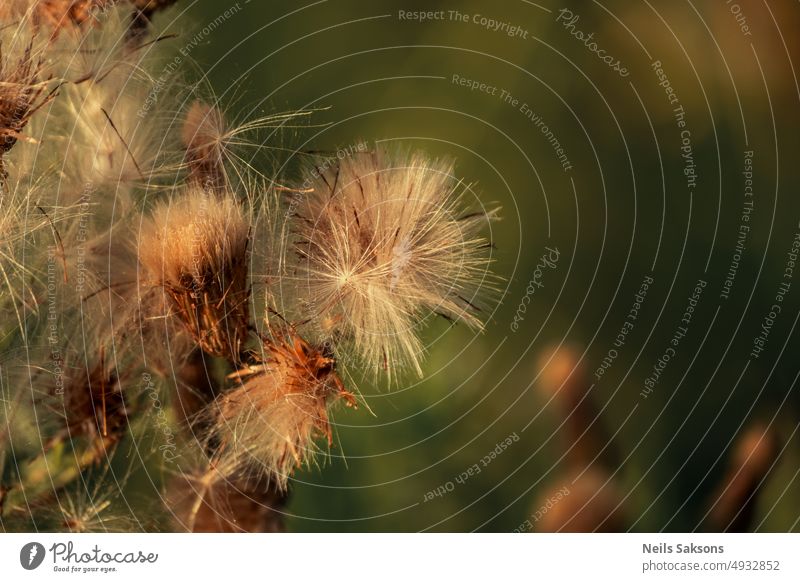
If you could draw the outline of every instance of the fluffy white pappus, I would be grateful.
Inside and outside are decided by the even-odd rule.
[[[159,282],[177,285],[185,284],[201,287],[229,272],[247,252],[249,223],[244,210],[232,196],[219,197],[208,194],[201,189],[192,189],[170,202],[162,202],[157,205],[149,219],[143,223],[140,236],[139,255],[146,272]]]
[[[0,334],[6,338],[15,327],[24,332],[25,312],[35,309],[35,302],[26,297],[23,293],[25,286],[23,280],[30,273],[22,257],[22,251],[25,239],[33,229],[44,225],[43,216],[35,223],[26,219],[32,210],[26,190],[18,189],[11,185],[0,186]]]
[[[13,158],[20,145],[30,139],[25,133],[31,118],[52,99],[47,84],[41,77],[41,61],[34,53],[34,43],[31,34],[11,24],[4,27],[0,21],[0,322],[0,336],[6,337],[9,330],[6,324],[18,325],[22,332],[22,309],[24,282],[21,278],[29,273],[29,269],[23,263],[23,245],[37,227],[45,224],[45,217],[36,211],[38,190],[32,186],[26,186],[18,178]],[[28,300],[29,306],[35,307],[35,301]],[[13,317],[7,310],[14,312]]]
[[[138,116],[137,112],[141,106],[143,94],[138,83],[111,75],[102,82],[67,86],[63,88],[42,129],[44,139],[48,140],[50,148],[57,148],[61,153],[59,171],[61,178],[59,185],[60,203],[64,205],[74,201],[87,191],[98,191],[110,199],[117,195],[127,195],[133,187],[150,185],[168,170],[170,165],[168,160],[176,150],[175,143],[170,141],[163,125],[156,116]]]
[[[161,287],[170,299],[175,314],[201,348],[213,355],[227,357],[237,362],[249,332],[249,306],[250,284],[248,270],[250,235],[250,221],[244,210],[231,194],[221,197],[198,188],[193,188],[173,201],[160,203],[143,224],[139,235],[138,250],[144,286]]]
[[[251,187],[254,181],[268,184],[277,189],[288,189],[277,182],[276,169],[285,164],[278,159],[292,149],[282,143],[286,133],[301,127],[308,127],[304,122],[317,110],[284,111],[263,116],[238,118],[222,109],[217,99],[210,90],[208,100],[193,100],[182,115],[181,141],[185,150],[184,165],[188,172],[188,180],[211,191],[229,189],[250,194],[262,195],[266,190]],[[251,197],[251,203],[256,201]]]
[[[230,184],[225,172],[227,128],[224,116],[220,110],[201,101],[194,101],[187,110],[181,130],[181,140],[186,152],[186,163],[188,167],[190,181],[210,191],[220,191]]]
[[[311,192],[301,192],[293,199],[291,220],[295,237],[296,294],[304,301],[309,319],[318,323],[318,331],[335,344],[350,344],[370,369],[387,371],[391,378],[393,370],[408,367],[422,375],[420,363],[424,349],[418,334],[420,324],[431,312],[481,329],[480,292],[491,286],[489,244],[480,232],[495,215],[495,211],[468,212],[465,198],[466,188],[453,177],[453,162],[446,160],[433,160],[421,153],[379,148],[374,151],[353,154],[333,163],[323,161],[306,169],[304,187]]]
[[[314,440],[321,437],[326,439],[329,447],[333,442],[328,410],[330,405],[342,398],[349,407],[357,405],[354,396],[346,390],[335,370],[335,361],[318,348],[311,345],[294,333],[289,333],[286,337],[276,340],[267,340],[264,344],[264,362],[247,368],[234,374],[239,380],[239,384],[223,394],[210,406],[207,414],[212,427],[210,443],[218,443],[217,462],[266,475],[284,490],[291,474],[297,467],[310,464],[321,449]]]
[[[162,178],[174,185],[180,171],[179,126],[171,109],[175,92],[173,86],[180,85],[178,71],[165,72],[163,59],[170,50],[165,42],[131,44],[128,37],[132,7],[126,1],[118,7],[109,7],[93,13],[92,24],[64,33],[44,44],[37,35],[33,55],[41,62],[39,76],[58,89],[55,99],[36,115],[27,131],[31,144],[16,157],[17,171],[34,181],[45,180],[51,182],[53,205],[68,206],[88,190],[99,191],[112,202],[115,195],[143,186],[152,186]]]
[[[49,57],[49,72],[54,76],[68,82],[81,82],[87,79],[98,79],[118,68],[148,68],[145,57],[148,53],[137,49],[130,36],[132,7],[126,2],[99,0],[86,0],[89,5],[77,12],[67,9],[67,18],[58,18],[64,8],[54,9],[54,17],[38,26],[55,32],[49,39],[47,51]],[[157,44],[150,47],[151,51],[161,50]]]
[[[89,211],[83,210],[79,218],[70,222],[65,240],[67,273],[69,278],[67,285],[72,292],[65,299],[63,309],[67,335],[80,337],[85,350],[92,354],[104,349],[131,369],[146,362],[151,369],[162,369],[164,362],[157,358],[147,358],[147,354],[172,354],[176,360],[186,355],[188,348],[179,342],[174,328],[161,319],[150,319],[150,315],[165,312],[163,294],[149,287],[138,288],[138,256],[131,222],[138,222],[138,216],[131,207],[125,217],[96,229],[91,228]]]

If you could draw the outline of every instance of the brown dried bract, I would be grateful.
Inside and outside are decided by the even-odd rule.
[[[232,262],[228,282],[210,272],[205,272],[201,285],[194,279],[187,276],[176,283],[169,281],[164,282],[164,289],[176,309],[176,314],[197,344],[207,353],[214,356],[227,358],[238,363],[240,352],[247,340],[248,333],[248,309],[250,292],[247,283],[247,271],[246,256]]]
[[[27,46],[21,58],[15,63],[10,63],[0,45],[0,183],[6,178],[2,158],[15,145],[32,116],[42,107],[54,98],[55,92],[45,93],[47,83],[40,80],[41,62],[32,56],[32,43]]]
[[[230,455],[243,461],[232,465],[256,463],[257,468],[274,478],[281,488],[285,488],[289,474],[312,457],[315,449],[313,441],[317,436],[324,436],[330,446],[333,440],[327,405],[342,398],[348,406],[356,407],[356,399],[345,387],[337,372],[335,359],[321,348],[313,346],[290,329],[279,335],[279,339],[264,339],[265,361],[241,370],[230,375],[240,380],[240,385],[222,395],[216,406],[215,433],[220,443],[220,458]]]
[[[288,331],[286,337],[276,340],[264,339],[267,362],[237,371],[231,376],[241,379],[250,376],[249,380],[242,383],[240,391],[234,390],[223,395],[220,407],[221,416],[226,419],[234,418],[241,407],[261,404],[268,405],[294,394],[306,397],[313,403],[313,412],[307,419],[313,421],[314,427],[332,443],[332,433],[327,414],[327,404],[330,399],[343,398],[348,406],[356,407],[356,399],[345,387],[335,368],[336,362],[334,358],[324,353],[322,349],[311,345],[293,331]],[[291,450],[293,456],[299,463],[301,455],[299,450]]]

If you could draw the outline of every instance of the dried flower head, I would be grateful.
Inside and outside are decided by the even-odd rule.
[[[200,101],[195,101],[188,110],[184,122],[181,135],[183,144],[186,149],[186,154],[191,180],[205,189],[211,191],[219,191],[225,188],[226,182],[224,164],[226,133],[226,124],[223,116],[219,109],[206,104]]]
[[[355,398],[345,388],[335,369],[335,360],[319,348],[312,346],[292,331],[287,331],[281,339],[264,339],[264,361],[233,374],[239,381],[239,385],[220,396],[209,410],[214,419],[213,441],[219,443],[218,457],[238,459],[232,465],[253,466],[275,481],[281,488],[285,488],[289,476],[294,468],[309,463],[317,449],[313,439],[322,436],[332,445],[332,433],[327,406],[340,399],[344,399],[348,406],[356,406]]]
[[[141,86],[137,79],[128,76],[125,71],[119,69],[99,82],[72,84],[63,88],[59,99],[50,115],[47,129],[51,140],[61,145],[65,178],[61,186],[62,195],[68,200],[81,194],[89,183],[93,189],[124,193],[127,187],[153,182],[166,164],[163,159],[166,148],[162,126],[150,119],[143,120],[136,115],[141,105]]]
[[[218,106],[196,100],[187,108],[181,130],[181,139],[184,150],[185,165],[188,169],[190,181],[218,194],[227,189],[243,189],[248,196],[258,191],[252,187],[255,182],[275,184],[275,177],[262,174],[256,167],[263,161],[262,156],[267,150],[282,151],[282,147],[266,145],[276,141],[277,132],[303,126],[297,124],[301,118],[311,115],[315,110],[288,111],[245,120],[229,120]],[[269,136],[257,136],[265,130],[269,130]]]
[[[416,329],[422,317],[432,312],[481,328],[476,297],[481,286],[486,284],[489,246],[479,233],[494,212],[465,212],[461,184],[452,180],[453,165],[451,161],[431,160],[422,154],[380,149],[367,153],[356,153],[333,164],[327,163],[307,169],[305,184],[312,192],[298,194],[293,203],[293,229],[296,234],[298,292],[312,320],[334,322],[335,337],[351,340],[357,352],[375,370],[408,364],[421,375],[420,359],[423,349]]]
[[[237,363],[249,333],[249,301],[248,262],[249,224],[241,208],[231,197],[217,198],[195,188],[174,202],[160,204],[143,226],[139,238],[139,256],[146,284],[162,286],[185,329],[202,349],[212,355],[226,357]]]
[[[53,93],[45,93],[47,83],[40,80],[41,61],[34,58],[32,54],[33,47],[31,42],[27,46],[18,60],[10,62],[0,46],[0,184],[6,179],[3,157],[16,143],[33,114],[55,97]]]

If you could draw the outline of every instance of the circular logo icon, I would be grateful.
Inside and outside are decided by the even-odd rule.
[[[20,562],[23,568],[27,570],[33,570],[40,566],[45,557],[45,549],[43,545],[37,542],[30,542],[23,546],[20,552]]]

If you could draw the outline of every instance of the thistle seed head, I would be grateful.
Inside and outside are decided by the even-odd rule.
[[[201,348],[211,355],[225,357],[237,363],[249,333],[249,298],[248,265],[249,223],[239,205],[231,197],[217,198],[197,189],[193,189],[173,203],[159,204],[143,226],[139,238],[139,257],[146,283],[163,288],[184,328]]]
[[[183,144],[186,149],[186,155],[191,181],[209,191],[222,191],[226,185],[224,163],[226,134],[227,130],[225,120],[219,109],[198,101],[192,104],[187,112],[182,129],[181,136]]]
[[[32,115],[55,96],[51,93],[45,93],[47,82],[40,79],[41,61],[34,58],[32,54],[32,42],[27,45],[19,59],[13,62],[4,53],[0,45],[0,183],[4,182],[6,176],[3,163],[3,157],[16,144]]]
[[[350,406],[355,406],[355,399],[345,388],[335,370],[335,360],[318,348],[309,344],[293,332],[287,332],[286,336],[278,340],[264,340],[264,361],[236,374],[240,384],[218,398],[212,406],[214,441],[221,443],[218,452],[221,458],[227,458],[230,465],[253,467],[276,482],[280,488],[285,489],[288,478],[296,467],[309,463],[317,449],[314,440],[318,437],[326,437],[329,447],[332,442],[332,433],[327,406],[342,398]],[[230,464],[230,457],[237,460]]]
[[[297,259],[297,292],[304,301],[310,317],[316,321],[337,322],[333,336],[326,339],[350,341],[367,365],[377,370],[407,365],[421,375],[420,361],[423,350],[416,326],[431,312],[481,328],[478,292],[487,285],[488,243],[479,233],[494,212],[467,213],[460,183],[453,179],[453,162],[429,159],[422,154],[381,149],[352,155],[332,164],[317,165],[306,170],[305,185],[309,187],[294,198],[292,219]]]

